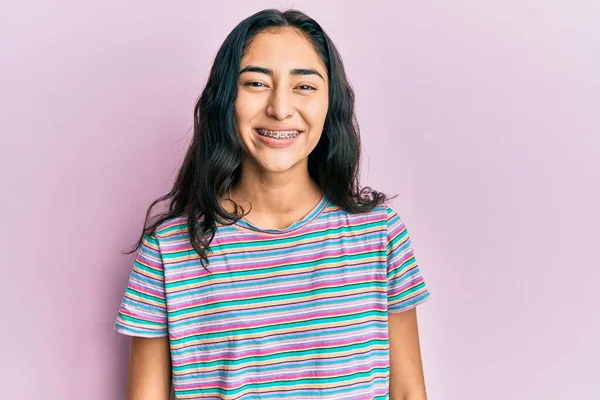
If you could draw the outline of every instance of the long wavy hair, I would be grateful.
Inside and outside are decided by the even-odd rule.
[[[218,220],[233,223],[243,216],[243,210],[235,203],[231,213],[223,208],[221,199],[240,179],[243,151],[236,121],[235,105],[241,60],[255,36],[262,31],[286,28],[298,30],[309,40],[326,68],[329,79],[329,106],[320,140],[308,158],[308,173],[321,189],[328,200],[349,212],[356,213],[367,212],[387,200],[385,195],[368,187],[361,187],[359,181],[359,169],[361,148],[359,130],[354,108],[355,99],[353,90],[346,76],[342,60],[334,44],[318,23],[307,15],[297,10],[282,11],[270,9],[255,13],[238,24],[227,37],[217,53],[205,87],[195,107],[193,137],[171,191],[153,202],[147,210],[143,231],[136,248],[141,245],[146,234],[152,235],[162,223],[172,218],[185,217],[192,246],[199,256],[204,267],[208,265],[209,246],[214,237]],[[167,202],[168,206],[165,212],[151,218],[153,208],[160,202]]]

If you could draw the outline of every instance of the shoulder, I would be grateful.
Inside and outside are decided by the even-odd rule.
[[[358,212],[351,212],[335,204],[330,202],[324,213],[328,218],[342,218],[348,221],[370,221],[374,223],[388,224],[392,219],[399,218],[395,208],[387,201],[377,205],[368,211]]]
[[[396,207],[390,204],[391,203],[386,203],[383,207],[385,208],[385,212],[388,223],[388,224],[396,222],[401,223],[403,223],[400,213],[397,211]]]
[[[189,231],[188,226],[188,219],[183,217],[175,217],[167,220],[158,225],[155,231],[151,235],[154,239],[160,242],[172,240],[182,236],[180,235],[187,235]]]
[[[168,242],[168,243],[188,241],[190,240],[189,228],[189,218],[182,216],[181,216],[168,219],[159,224],[151,235],[147,235],[158,242],[163,243]],[[215,223],[216,232],[219,232],[220,228],[225,224],[217,220]],[[205,217],[201,216],[196,221],[196,225],[202,223]]]

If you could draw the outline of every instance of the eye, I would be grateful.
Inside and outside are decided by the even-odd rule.
[[[249,81],[244,84],[245,86],[258,88],[267,87],[264,83],[256,81]]]
[[[309,91],[313,91],[317,89],[309,85],[301,85],[297,87],[297,88],[304,91],[304,90]]]

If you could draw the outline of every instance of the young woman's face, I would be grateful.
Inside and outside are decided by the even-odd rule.
[[[264,32],[256,35],[247,52],[241,61],[238,91],[235,105],[238,128],[244,149],[244,163],[253,163],[261,172],[284,172],[296,168],[306,168],[308,157],[317,144],[321,136],[328,108],[328,84],[326,70],[310,42],[298,32],[290,29],[275,32]]]

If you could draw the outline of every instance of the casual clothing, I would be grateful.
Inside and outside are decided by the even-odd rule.
[[[416,262],[405,224],[390,206],[380,206],[365,214],[348,213],[324,198],[306,217],[283,230],[260,230],[243,219],[231,225],[219,224],[210,246],[208,268],[204,268],[190,243],[185,218],[173,219],[161,225],[153,235],[146,235],[138,252],[115,325],[116,330],[126,335],[146,337],[170,337],[174,389],[177,399],[340,399],[346,400],[388,399],[389,369],[388,314],[407,310],[426,300],[429,294]]]

